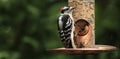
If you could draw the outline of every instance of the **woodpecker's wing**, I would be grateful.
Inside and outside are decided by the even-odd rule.
[[[58,26],[58,30],[60,35],[61,41],[65,44],[63,45],[67,48],[72,48],[71,39],[72,25],[72,20],[69,15],[61,15],[58,20],[57,22]]]

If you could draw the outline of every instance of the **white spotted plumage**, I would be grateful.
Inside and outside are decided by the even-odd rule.
[[[66,48],[76,48],[74,41],[74,20],[72,16],[72,10],[75,8],[68,6],[64,6],[66,7],[63,7],[61,11],[61,15],[59,17],[58,22],[57,20],[58,24],[58,29],[60,36],[61,40]]]

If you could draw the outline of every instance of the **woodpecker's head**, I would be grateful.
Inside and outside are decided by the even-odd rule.
[[[67,13],[65,14],[72,13],[72,11],[74,8],[75,7],[65,6],[60,9],[60,10],[62,14],[64,14]]]

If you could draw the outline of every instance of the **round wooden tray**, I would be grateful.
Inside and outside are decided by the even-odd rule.
[[[117,49],[116,47],[107,45],[96,45],[95,48],[75,48],[77,49],[69,48],[63,48],[49,49],[48,51],[57,53],[68,54],[96,54],[110,51],[113,51]]]

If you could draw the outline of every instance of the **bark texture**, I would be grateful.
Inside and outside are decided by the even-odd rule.
[[[94,5],[94,0],[68,0],[69,6],[75,7],[74,11],[73,12],[73,17],[75,21],[76,25],[75,23],[75,33],[74,31],[75,37],[74,35],[75,45],[78,47],[76,48],[89,47],[94,47],[95,43],[95,29],[94,31],[95,27],[95,20]]]

